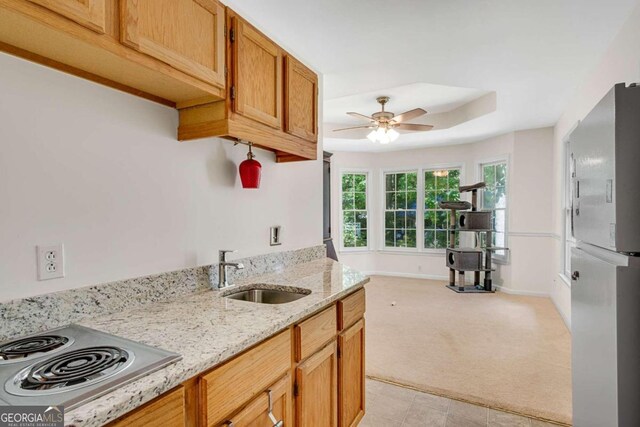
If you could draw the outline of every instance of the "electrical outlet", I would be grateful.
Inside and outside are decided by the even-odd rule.
[[[46,246],[37,246],[37,256],[38,280],[46,280],[64,277],[64,247],[62,243],[58,245]]]
[[[272,246],[281,245],[281,226],[272,226],[270,229],[270,245]]]

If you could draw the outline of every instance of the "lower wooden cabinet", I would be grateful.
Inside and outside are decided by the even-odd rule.
[[[298,365],[295,371],[296,389],[295,403],[296,407],[296,427],[337,427],[337,344],[334,340],[331,343],[302,363]]]
[[[338,335],[338,393],[339,425],[343,427],[356,427],[365,414],[365,319],[361,319],[352,326]]]
[[[152,426],[175,427],[185,427],[185,395],[183,385],[177,388],[168,392],[152,401],[118,419],[109,424],[109,427],[145,427]]]
[[[269,418],[270,409],[277,422],[282,421],[285,427],[292,426],[293,421],[292,408],[292,388],[291,375],[288,374],[267,390],[262,393],[248,404],[240,411],[229,419],[220,425],[220,427],[258,427],[273,426],[274,422]],[[271,396],[271,409],[268,401]]]
[[[277,422],[282,421],[284,427],[357,427],[365,413],[365,349],[364,290],[360,290],[262,342],[230,360],[183,383],[178,387],[112,422],[109,426],[126,427],[160,426],[165,427],[262,427],[275,425],[269,416],[269,390],[271,395],[272,412]]]

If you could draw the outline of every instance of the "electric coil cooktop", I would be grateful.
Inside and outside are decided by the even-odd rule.
[[[0,344],[0,403],[11,405],[37,405],[64,406],[66,410],[70,410],[181,359],[180,355],[78,325],[71,325],[55,329]]]

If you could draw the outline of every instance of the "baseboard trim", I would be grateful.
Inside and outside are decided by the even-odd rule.
[[[553,296],[550,298],[556,309],[563,321],[569,332],[570,334],[571,332],[571,320],[560,308],[558,304],[554,298],[553,299]]]
[[[430,274],[408,273],[392,272],[376,271],[364,271],[363,273],[370,276],[385,276],[392,277],[409,278],[433,280],[437,280],[447,282],[450,278],[445,275],[434,275]],[[507,294],[527,296],[544,297],[550,297],[549,293],[523,290],[518,290],[503,286],[497,285],[493,286],[499,291]]]
[[[516,295],[528,296],[541,297],[549,298],[551,294],[545,292],[522,290],[513,289],[508,287],[499,285],[493,286],[499,291],[507,294]]]
[[[372,275],[383,276],[397,277],[406,278],[411,278],[433,280],[437,280],[448,281],[448,276],[444,275],[434,275],[428,274],[408,273],[392,272],[374,271],[364,271],[363,273],[370,276]]]

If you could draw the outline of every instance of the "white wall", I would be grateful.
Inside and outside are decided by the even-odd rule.
[[[583,118],[611,88],[614,84],[622,82],[631,83],[640,81],[640,4],[638,4],[623,26],[596,68],[592,70],[569,102],[555,128],[554,137],[554,187],[555,191],[554,204],[554,229],[557,234],[563,235],[564,223],[563,203],[564,187],[564,146],[563,141],[575,123]],[[565,319],[569,322],[571,316],[570,293],[570,286],[556,274],[552,291],[552,298]],[[560,241],[555,245],[555,249],[556,272],[562,271],[563,245]]]
[[[239,249],[238,257],[315,245],[322,243],[322,161],[276,164],[271,152],[257,150],[257,159],[264,165],[260,190],[242,190],[236,166],[246,157],[246,147],[215,138],[180,143],[176,141],[177,111],[160,105],[0,53],[0,301],[216,262],[217,250],[223,248]],[[65,244],[66,278],[37,282],[35,252],[36,244]],[[269,228],[272,224],[283,226],[283,246],[269,247]]]
[[[529,295],[549,295],[553,278],[553,243],[554,239],[552,210],[553,166],[553,128],[544,128],[511,133],[471,144],[458,145],[383,153],[358,153],[336,152],[332,158],[332,221],[336,243],[339,248],[340,200],[340,171],[352,169],[367,169],[371,171],[370,212],[370,226],[371,251],[353,252],[344,251],[339,254],[340,260],[361,270],[374,273],[438,279],[447,280],[448,274],[443,253],[388,252],[382,250],[382,204],[381,173],[386,169],[430,167],[452,164],[462,164],[462,183],[470,184],[479,181],[478,164],[506,156],[509,163],[508,202],[508,244],[511,250],[509,264],[498,266],[497,281],[504,291]]]

